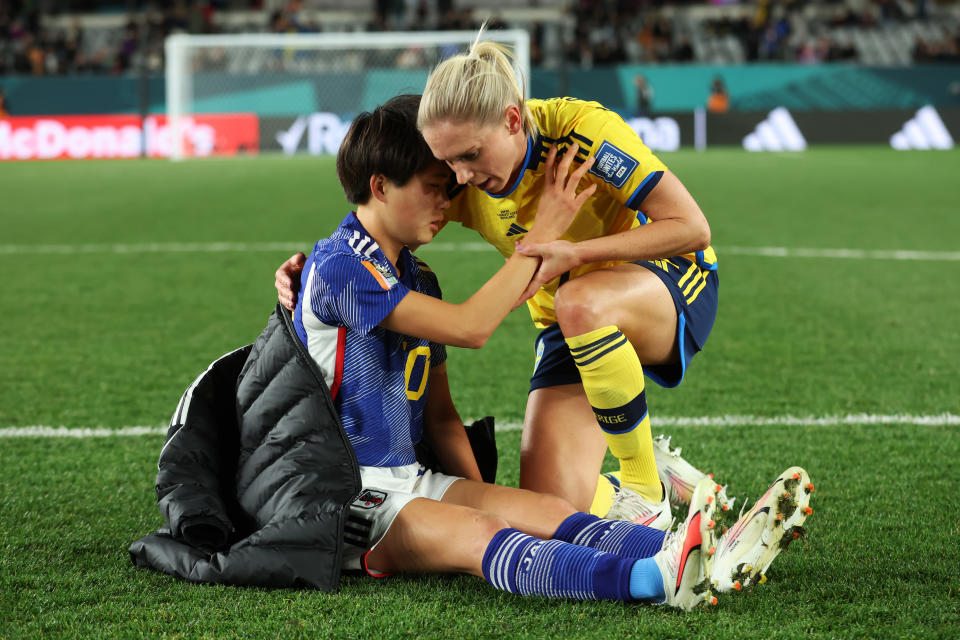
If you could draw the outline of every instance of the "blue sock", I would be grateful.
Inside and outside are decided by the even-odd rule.
[[[483,576],[493,587],[513,593],[579,599],[631,600],[630,589],[631,571],[636,560],[571,544],[558,540],[544,540],[527,535],[515,529],[508,528],[498,531],[489,544],[482,561]]]
[[[587,513],[575,513],[562,522],[553,536],[554,539],[631,558],[649,558],[661,550],[666,533],[659,530],[624,521],[606,520]]]
[[[662,574],[654,559],[651,557],[637,560],[634,564],[631,571],[629,588],[631,597],[638,600],[645,600],[657,602],[661,602],[665,599],[665,595]]]

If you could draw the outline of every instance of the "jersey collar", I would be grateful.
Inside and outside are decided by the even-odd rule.
[[[528,169],[534,145],[534,141],[532,137],[528,135],[528,141],[526,155],[521,170],[519,171],[515,182],[507,192],[500,194],[496,194],[484,191],[486,194],[497,199],[506,197],[513,193],[519,185],[522,180],[527,169]]]
[[[402,246],[399,253],[396,267],[392,265],[381,248],[378,243],[377,248],[373,253],[371,257],[382,263],[390,268],[401,282],[408,284],[409,279],[415,260],[412,253],[406,245]],[[340,227],[345,230],[343,238],[347,238],[353,231],[357,231],[373,239],[356,215],[356,211],[351,211],[344,219],[341,223]]]

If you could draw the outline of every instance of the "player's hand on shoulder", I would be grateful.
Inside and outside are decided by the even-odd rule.
[[[557,162],[557,146],[553,144],[548,152],[545,165],[544,186],[538,206],[534,228],[527,237],[534,242],[545,242],[559,238],[567,229],[582,206],[594,193],[598,186],[592,182],[581,191],[577,191],[582,179],[595,161],[592,155],[571,172],[571,166],[580,146],[575,142]]]
[[[304,254],[298,252],[282,263],[275,273],[275,286],[277,290],[279,302],[287,309],[293,311],[296,305],[299,286],[300,277],[306,258]]]

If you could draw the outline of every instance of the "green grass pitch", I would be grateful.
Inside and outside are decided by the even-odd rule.
[[[668,429],[688,460],[715,473],[734,496],[755,497],[787,465],[804,465],[817,485],[807,539],[776,559],[767,583],[746,594],[721,597],[718,609],[684,614],[665,608],[556,601],[503,594],[470,576],[395,577],[385,582],[345,576],[338,594],[193,585],[131,566],[125,548],[161,524],[152,489],[162,436],[76,438],[0,437],[0,638],[82,637],[257,638],[497,637],[950,638],[960,637],[960,472],[960,429],[955,420],[885,424],[750,425],[751,420],[789,416],[955,416],[960,414],[960,259],[960,152],[903,152],[865,147],[815,149],[802,154],[751,154],[733,149],[663,154],[708,215],[720,261],[721,304],[713,335],[678,390],[647,387],[652,418],[733,416],[726,427],[686,424]],[[0,429],[35,425],[108,428],[165,425],[183,389],[217,356],[255,339],[275,303],[272,272],[297,247],[307,250],[347,213],[330,158],[267,157],[173,163],[162,161],[0,163]],[[449,367],[455,400],[463,416],[495,415],[501,425],[521,421],[535,333],[523,311],[512,313],[483,350],[450,349]],[[420,253],[439,275],[447,299],[461,302],[502,263],[494,252],[449,250],[480,239],[469,231],[450,227]],[[517,484],[519,430],[500,431],[500,483]],[[828,258],[827,249],[927,252],[922,260],[893,260],[862,253]],[[785,257],[755,255],[758,247],[785,247]],[[210,250],[210,243],[243,243],[249,250]]]

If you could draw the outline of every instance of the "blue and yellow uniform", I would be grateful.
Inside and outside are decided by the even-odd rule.
[[[647,223],[642,207],[643,200],[660,181],[667,167],[646,147],[634,131],[616,114],[596,103],[567,98],[527,101],[539,129],[537,135],[529,137],[523,167],[506,194],[490,194],[474,188],[457,187],[451,195],[452,203],[446,214],[447,219],[477,231],[505,257],[512,255],[515,243],[534,225],[538,202],[543,189],[545,161],[550,145],[557,144],[560,155],[573,143],[581,145],[576,158],[581,161],[593,154],[596,162],[583,179],[598,184],[597,192],[587,201],[561,239],[576,242],[623,232]],[[682,379],[688,362],[702,347],[712,327],[716,315],[718,284],[716,254],[710,249],[665,259],[636,262],[659,276],[671,292],[678,311],[677,333],[681,357],[679,365],[646,367],[646,374],[663,386],[676,386]],[[620,264],[612,260],[582,265],[547,284],[528,302],[528,307],[535,325],[544,330],[537,339],[537,363],[530,389],[581,381],[556,323],[553,298],[558,287],[565,281],[592,271]]]

